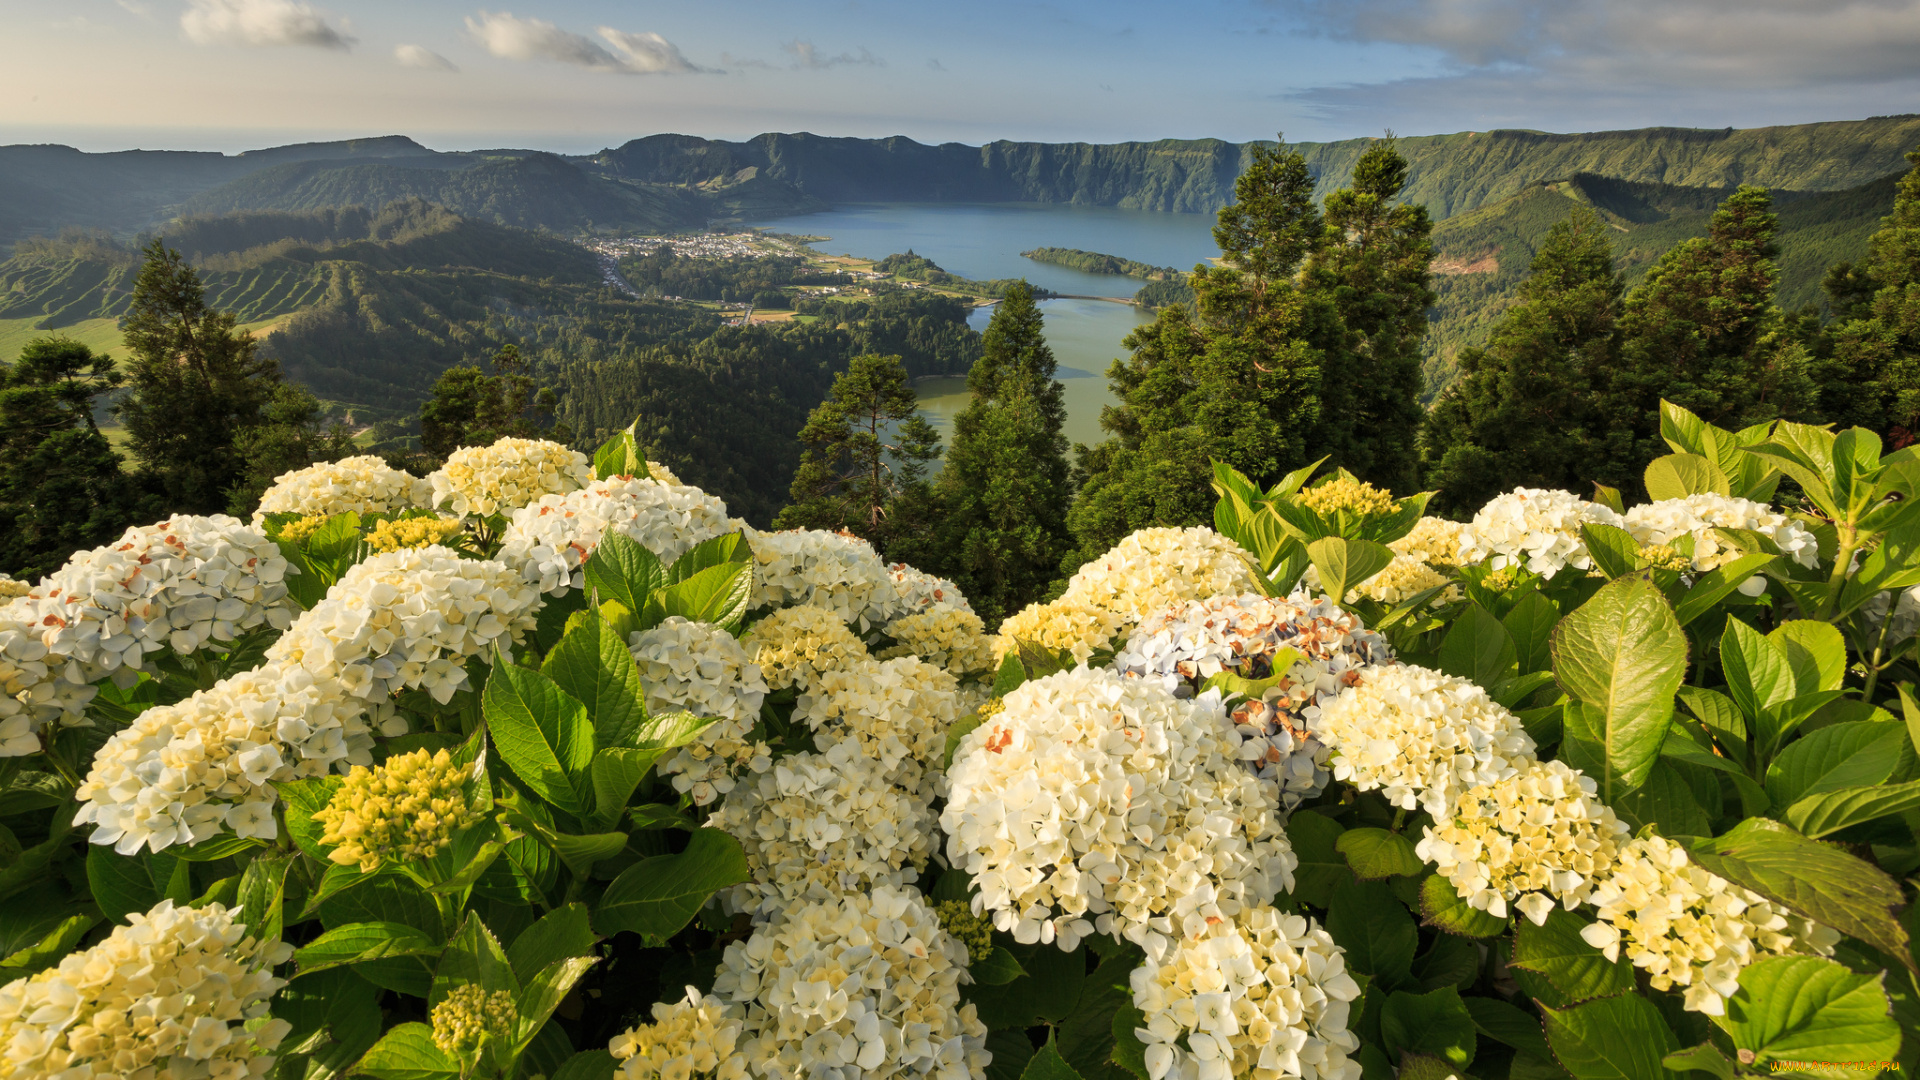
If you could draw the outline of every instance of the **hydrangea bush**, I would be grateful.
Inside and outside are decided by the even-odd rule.
[[[1649,503],[1626,508],[1616,493],[1515,490],[1457,524],[1340,471],[1302,470],[1264,489],[1220,466],[1214,527],[1144,529],[1074,575],[1058,598],[986,627],[955,586],[830,532],[757,533],[641,456],[629,432],[587,456],[529,439],[467,449],[427,481],[358,458],[281,477],[255,521],[175,517],[0,595],[0,1078],[511,1080],[1074,1080],[1637,1080],[1920,1068],[1914,883],[1920,868],[1920,708],[1913,620],[1888,617],[1920,582],[1920,453],[1792,424],[1728,433],[1668,407],[1669,456],[1648,467]]]

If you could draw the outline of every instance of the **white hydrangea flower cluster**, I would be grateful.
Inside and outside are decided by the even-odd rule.
[[[722,808],[708,823],[740,839],[754,880],[736,887],[729,896],[731,909],[770,914],[800,900],[826,900],[883,885],[899,887],[916,880],[931,854],[936,823],[928,802],[890,782],[877,761],[859,754],[856,745],[844,742],[825,754],[801,753],[786,757],[728,796]]]
[[[1358,1080],[1362,1066],[1350,1057],[1360,1044],[1349,1028],[1349,1015],[1362,990],[1345,968],[1343,950],[1313,920],[1261,905],[1213,925],[1197,938],[1180,942],[1160,961],[1150,959],[1131,973],[1133,1002],[1147,1016],[1147,1026],[1134,1032],[1146,1044],[1145,1059],[1150,1080],[1214,1080],[1296,1077],[1306,1080]]]
[[[579,490],[545,495],[512,513],[497,559],[518,569],[543,592],[555,595],[584,586],[584,565],[609,529],[633,539],[669,565],[698,543],[734,531],[723,501],[696,489],[631,477],[592,481]]]
[[[329,516],[350,512],[359,514],[390,513],[426,505],[433,499],[432,483],[390,466],[377,455],[359,455],[280,474],[262,496],[259,508],[252,514],[252,523],[257,529],[271,513]]]
[[[271,970],[291,957],[292,948],[281,942],[257,942],[234,917],[237,913],[216,902],[189,909],[164,900],[147,912],[128,915],[130,925],[117,927],[99,945],[67,955],[57,966],[0,987],[0,1047],[5,1047],[4,1075],[65,1080],[160,1080],[164,1078],[216,1078],[220,1080],[261,1080],[275,1067],[273,1052],[291,1029],[288,1021],[268,1017],[269,999],[284,983]]]
[[[942,669],[911,656],[884,661],[860,661],[821,673],[796,701],[792,719],[805,722],[813,732],[815,745],[821,752],[832,754],[845,743],[843,753],[873,761],[888,781],[930,800],[940,778],[934,769],[945,749],[947,731],[960,717],[956,679]]]
[[[1623,525],[1643,547],[1669,545],[1685,535],[1693,540],[1692,569],[1699,574],[1711,571],[1739,557],[1739,552],[1716,538],[1713,531],[1718,528],[1749,530],[1769,537],[1784,555],[1803,566],[1812,567],[1818,562],[1818,541],[1808,529],[1766,504],[1708,492],[1677,499],[1657,501],[1629,508]],[[1765,590],[1765,579],[1757,575],[1742,584],[1741,592],[1756,595]]]
[[[1463,565],[1488,561],[1494,570],[1516,565],[1549,578],[1568,566],[1581,571],[1590,570],[1593,564],[1580,531],[1583,525],[1593,523],[1624,527],[1624,519],[1610,508],[1581,499],[1567,491],[1520,488],[1493,498],[1458,535],[1459,555]]]
[[[1685,849],[1658,835],[1629,840],[1595,884],[1590,898],[1600,920],[1582,929],[1582,938],[1614,961],[1624,952],[1635,966],[1647,971],[1654,990],[1683,989],[1685,1009],[1724,1016],[1726,1000],[1738,990],[1738,973],[1763,954],[1830,953],[1839,936],[1834,930],[1800,919],[1757,894],[1710,873],[1690,860]]]
[[[1225,670],[1256,681],[1282,674],[1285,678],[1256,699],[1243,699],[1231,712],[1237,759],[1277,786],[1287,809],[1323,790],[1329,778],[1327,744],[1315,734],[1322,705],[1356,680],[1359,669],[1394,661],[1386,639],[1366,629],[1360,619],[1323,598],[1315,602],[1244,594],[1171,605],[1148,617],[1114,660],[1115,670],[1153,682],[1186,697],[1208,679]],[[1285,672],[1272,671],[1273,656],[1282,648],[1294,649],[1303,657]]]
[[[751,607],[803,605],[826,609],[863,632],[901,613],[901,601],[894,578],[868,541],[852,535],[818,530],[789,530],[776,532],[750,532],[749,541],[757,561]]]
[[[1099,559],[1084,565],[1071,579],[1061,600],[1114,612],[1130,627],[1173,602],[1256,592],[1252,570],[1240,545],[1204,527],[1185,528],[1150,528],[1134,532]]]
[[[904,563],[894,563],[888,569],[898,597],[900,610],[909,614],[918,613],[937,608],[956,608],[972,613],[971,604],[954,582],[924,572]]]
[[[560,494],[584,487],[593,479],[588,457],[552,441],[505,437],[488,446],[455,449],[443,467],[427,477],[432,493],[432,506],[461,514],[490,515],[509,512],[532,504],[547,494]]]
[[[657,714],[682,710],[716,721],[702,729],[693,744],[681,748],[658,767],[661,774],[671,776],[676,790],[690,795],[697,805],[708,805],[732,790],[742,767],[762,771],[770,761],[766,744],[748,741],[769,688],[745,648],[730,634],[716,626],[671,615],[654,629],[633,633],[628,646],[639,670],[649,713]]]
[[[714,997],[744,1009],[744,1029],[736,1048],[750,1075],[775,1080],[873,1080],[884,1077],[930,1077],[936,1080],[983,1080],[992,1055],[985,1049],[986,1031],[972,1003],[961,1003],[958,986],[966,978],[966,947],[945,933],[933,911],[913,889],[881,886],[871,892],[796,904],[757,928],[749,939],[729,944],[714,985]]]
[[[995,665],[995,640],[985,633],[984,621],[970,610],[957,607],[938,606],[901,617],[886,624],[884,631],[899,644],[882,653],[883,657],[917,656],[944,668],[960,679],[992,671]]]
[[[15,579],[10,575],[0,571],[0,604],[15,598],[28,595],[32,590],[32,585],[28,582]]]
[[[1537,925],[1544,923],[1557,898],[1569,911],[1589,898],[1596,876],[1610,868],[1630,829],[1594,796],[1598,787],[1591,778],[1559,761],[1535,762],[1508,776],[1461,792],[1446,813],[1435,813],[1435,823],[1425,829],[1415,853],[1434,865],[1471,907],[1505,918],[1509,903]]]
[[[297,666],[270,664],[228,679],[179,703],[152,707],[140,713],[129,727],[114,734],[96,755],[87,778],[76,793],[81,803],[75,823],[96,825],[91,842],[112,845],[123,855],[204,841],[225,829],[240,837],[276,838],[274,782],[325,775],[329,769],[371,764],[372,736],[366,721],[367,702],[349,693],[339,679],[315,675]]]
[[[419,687],[443,704],[469,683],[464,663],[473,656],[488,655],[532,629],[541,598],[531,584],[502,562],[465,559],[446,548],[434,546],[377,554],[352,567],[315,606],[267,651],[267,663],[303,667],[317,678],[336,678],[358,697],[371,700],[397,690]]]
[[[975,908],[1023,943],[1049,942],[1069,951],[1095,931],[1133,940],[1157,958],[1177,939],[1194,938],[1208,925],[1290,888],[1297,860],[1280,826],[1276,794],[1238,763],[1217,693],[1186,701],[1110,670],[1082,667],[1029,681],[1003,698],[1004,708],[962,738],[948,776],[951,792],[942,818],[950,864],[969,873],[979,891]]]
[[[608,1050],[619,1065],[616,1075],[623,1080],[750,1080],[745,1059],[734,1052],[742,1031],[741,1006],[732,1006],[711,995],[702,996],[696,988],[688,986],[683,1000],[652,1005],[653,1022],[630,1029],[612,1040]]]
[[[77,554],[30,593],[0,606],[0,681],[13,705],[0,705],[0,755],[15,756],[39,750],[38,732],[51,724],[83,725],[85,708],[98,691],[92,684],[108,674],[125,681],[144,666],[146,654],[166,649],[185,654],[264,625],[284,630],[295,612],[284,581],[291,569],[275,544],[259,531],[223,514],[207,517],[178,515],[156,525],[130,528],[117,542]]]
[[[1424,809],[1438,819],[1450,812],[1462,790],[1506,779],[1534,762],[1535,745],[1517,717],[1493,701],[1481,686],[1419,666],[1395,664],[1362,669],[1351,686],[1322,704],[1316,729],[1332,750],[1330,762],[1334,776],[1364,791],[1381,789],[1391,804],[1406,810]]]
[[[741,642],[754,659],[770,689],[778,690],[794,687],[807,691],[820,675],[870,659],[869,651],[838,613],[819,607],[803,605],[775,610],[753,624]]]
[[[1064,597],[1048,603],[1030,605],[1002,622],[998,635],[993,639],[996,659],[1014,651],[1022,641],[1070,654],[1076,662],[1087,663],[1094,653],[1111,647],[1128,630],[1127,620],[1117,612]]]
[[[1411,556],[1433,567],[1455,567],[1462,565],[1461,536],[1464,526],[1460,523],[1437,517],[1423,516],[1407,535],[1388,543],[1388,547],[1398,555]]]

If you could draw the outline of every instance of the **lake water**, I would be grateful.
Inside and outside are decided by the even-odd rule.
[[[814,246],[824,253],[876,258],[911,249],[950,272],[976,280],[1019,278],[1056,293],[1129,298],[1143,283],[1128,277],[1088,274],[1023,258],[1019,252],[1045,246],[1077,248],[1185,270],[1218,254],[1211,237],[1213,215],[1156,213],[1048,204],[889,204],[849,204],[830,211],[755,223],[772,231],[832,237]],[[1134,306],[1097,300],[1058,299],[1041,302],[1047,340],[1059,364],[1068,412],[1065,432],[1070,442],[1093,444],[1103,438],[1097,422],[1103,405],[1115,402],[1103,375],[1112,360],[1123,355],[1122,338],[1150,317]],[[932,379],[917,387],[922,412],[947,436],[952,418],[967,402],[964,379]],[[977,329],[984,329],[992,310],[982,307],[969,321]]]

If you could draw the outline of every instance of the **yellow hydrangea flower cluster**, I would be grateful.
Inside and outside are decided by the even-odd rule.
[[[959,900],[947,900],[937,903],[936,912],[942,928],[953,938],[965,946],[971,963],[978,963],[993,952],[990,920],[973,913],[967,902]]]
[[[456,517],[450,519],[419,517],[399,520],[387,519],[379,521],[364,540],[375,553],[382,553],[440,545],[466,530],[464,522]]]
[[[1150,528],[1134,532],[1099,559],[1085,565],[1071,579],[1061,600],[1110,611],[1121,616],[1128,629],[1156,610],[1178,601],[1255,592],[1254,578],[1240,545],[1204,527],[1185,528]]]
[[[454,762],[445,748],[431,753],[424,749],[392,757],[377,768],[352,768],[327,805],[313,817],[324,829],[320,842],[333,847],[328,858],[341,865],[354,865],[369,874],[386,862],[408,859],[431,859],[450,846],[455,833],[479,820],[482,815],[468,805],[463,788],[471,770]]]
[[[821,674],[870,659],[869,650],[837,613],[818,607],[803,605],[778,609],[753,624],[741,642],[759,668],[767,685],[775,691],[794,686],[806,691]]]
[[[1393,513],[1397,504],[1390,493],[1363,481],[1341,474],[1318,485],[1300,490],[1294,498],[1297,503],[1327,518],[1342,512],[1353,518],[1362,518]]]
[[[1078,662],[1086,663],[1094,652],[1110,648],[1128,628],[1125,619],[1119,613],[1064,598],[1047,603],[1030,605],[1002,622],[998,635],[992,638],[996,661],[1017,649],[1019,642],[1024,641],[1057,651],[1065,650]]]
[[[1398,553],[1386,567],[1357,586],[1348,590],[1345,600],[1349,605],[1363,598],[1391,605],[1398,604],[1424,591],[1447,584],[1449,579],[1420,558]],[[1441,593],[1436,599],[1444,603],[1459,598],[1459,589],[1454,588]]]
[[[696,988],[688,986],[685,999],[670,1003],[659,1002],[652,1005],[653,1022],[630,1029],[610,1041],[609,1052],[620,1065],[617,1075],[623,1080],[750,1080],[745,1058],[735,1052],[743,1025],[736,1014],[742,1011],[711,995],[702,996]]]
[[[453,452],[443,467],[426,478],[432,490],[431,505],[461,515],[506,513],[531,504],[548,494],[561,494],[584,487],[593,479],[589,461],[583,454],[551,441],[506,437],[484,447],[463,447]]]
[[[995,640],[986,634],[983,621],[971,611],[953,607],[939,606],[894,620],[886,625],[885,632],[900,643],[880,654],[882,658],[917,656],[944,668],[960,679],[993,670],[995,664]]]
[[[911,656],[884,661],[861,661],[822,674],[797,700],[792,718],[806,723],[813,732],[816,747],[825,754],[844,742],[847,752],[872,759],[889,781],[931,799],[928,783],[938,781],[937,765],[944,751],[947,731],[960,717],[957,681],[946,671]]]
[[[1638,554],[1651,568],[1687,572],[1693,570],[1693,563],[1691,558],[1667,544],[1655,544],[1642,547]]]
[[[1180,942],[1161,960],[1150,959],[1131,973],[1134,1004],[1147,1016],[1147,1026],[1134,1032],[1145,1044],[1145,1062],[1150,1080],[1276,1080],[1285,1076],[1311,1080],[1358,1080],[1362,1066],[1349,1056],[1358,1050],[1359,1040],[1349,1029],[1349,1017],[1362,989],[1345,969],[1343,950],[1312,920],[1259,905],[1209,926],[1201,936]]]
[[[251,521],[257,528],[271,513],[294,513],[322,518],[348,512],[361,514],[388,513],[425,505],[432,497],[432,484],[393,467],[376,455],[359,455],[283,473],[264,493]]]
[[[456,1058],[477,1052],[486,1038],[505,1042],[513,1037],[519,1016],[514,997],[509,991],[488,991],[476,984],[466,984],[455,988],[430,1010],[433,1043],[443,1052]]]
[[[1332,749],[1329,761],[1334,776],[1364,791],[1380,789],[1394,806],[1409,810],[1421,808],[1438,817],[1449,813],[1460,791],[1509,777],[1533,761],[1535,747],[1518,718],[1492,700],[1482,688],[1468,681],[1418,666],[1393,664],[1365,667],[1351,687],[1322,704],[1315,730]]]
[[[331,515],[323,514],[311,514],[286,523],[280,526],[277,535],[279,540],[298,545],[304,545],[310,537],[326,524]]]
[[[1461,533],[1464,526],[1460,523],[1437,517],[1423,516],[1407,535],[1389,543],[1388,547],[1397,554],[1412,556],[1434,567],[1457,567],[1463,564],[1461,549]]]
[[[742,1035],[735,1051],[754,1077],[857,1076],[946,1080],[983,1080],[991,1055],[985,1048],[986,1031],[972,1003],[961,1003],[958,986],[966,976],[966,948],[946,934],[916,890],[882,886],[870,892],[793,905],[755,929],[750,939],[729,943],[714,984],[715,997],[745,1009]]]
[[[0,572],[0,602],[27,595],[31,592],[32,586],[27,582],[17,580],[6,574]]]
[[[1462,791],[1446,815],[1438,815],[1416,846],[1417,855],[1434,865],[1471,907],[1505,918],[1509,903],[1536,924],[1543,924],[1557,899],[1569,910],[1588,899],[1596,878],[1612,866],[1630,831],[1596,796],[1596,782],[1561,761],[1535,762],[1507,777]]]
[[[1031,680],[1005,696],[1005,709],[961,739],[947,777],[950,789],[942,819],[950,865],[972,875],[981,909],[1022,944],[1056,943],[1066,952],[1096,932],[1129,939],[1156,956],[1175,939],[1196,936],[1207,924],[1291,887],[1296,859],[1279,822],[1277,792],[1239,764],[1217,693],[1181,700],[1155,685],[1109,670],[1082,667]]]
[[[1654,990],[1683,989],[1685,1009],[1724,1016],[1726,1000],[1737,991],[1739,971],[1765,953],[1831,953],[1839,935],[1833,930],[1802,920],[1755,893],[1712,874],[1691,861],[1684,848],[1656,835],[1630,840],[1593,888],[1591,898],[1600,920],[1582,929],[1582,937],[1614,961],[1624,952],[1635,966],[1648,972]]]
[[[260,1080],[274,1068],[273,1052],[291,1028],[287,1021],[269,1017],[269,999],[284,983],[271,970],[291,957],[291,946],[249,938],[232,910],[216,902],[188,909],[165,899],[147,913],[133,913],[97,945],[65,956],[57,966],[0,987],[0,1076],[68,1080],[162,1080],[169,1077],[211,1077],[223,1080]]]

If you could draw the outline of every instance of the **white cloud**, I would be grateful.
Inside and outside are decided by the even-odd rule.
[[[603,26],[598,28],[598,34],[625,57],[625,69],[637,73],[656,73],[660,74],[689,73],[700,70],[690,63],[677,47],[660,35],[652,32],[626,32]]]
[[[481,11],[478,16],[465,19],[469,31],[493,56],[517,60],[542,60],[575,65],[591,70],[633,74],[666,74],[694,72],[704,70],[690,63],[677,47],[656,33],[620,31],[609,27],[598,27],[598,34],[612,47],[612,51],[586,37],[537,18],[519,18],[510,13]]]
[[[825,69],[846,65],[884,66],[884,61],[863,47],[857,55],[845,52],[830,56],[823,55],[811,41],[795,39],[782,46],[782,50],[794,56],[793,69]]]
[[[457,67],[445,57],[422,46],[414,44],[403,44],[396,47],[394,54],[395,60],[404,66],[426,70],[450,72],[457,71]]]
[[[190,0],[187,10],[181,15],[181,25],[189,40],[202,45],[222,44],[248,46],[307,46],[347,50],[355,39],[332,27],[321,14],[307,4],[296,0]]]

